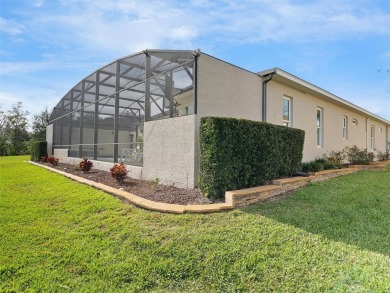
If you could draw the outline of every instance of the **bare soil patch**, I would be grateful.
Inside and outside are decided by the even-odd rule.
[[[57,166],[45,163],[40,163],[43,165],[75,175],[81,177],[119,189],[123,187],[123,190],[146,199],[158,202],[173,204],[179,204],[183,205],[192,204],[211,204],[216,202],[203,196],[199,189],[186,189],[173,186],[158,184],[154,186],[150,181],[134,179],[135,178],[126,177],[123,183],[121,184],[111,176],[109,172],[98,170],[92,168],[89,172],[78,171],[74,165],[61,163]]]

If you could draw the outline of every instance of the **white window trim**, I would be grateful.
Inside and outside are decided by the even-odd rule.
[[[375,126],[373,125],[371,125],[370,130],[370,150],[373,151],[375,150]]]
[[[348,118],[347,116],[343,116],[342,121],[342,137],[343,139],[348,140]]]
[[[317,132],[316,133],[317,143],[317,147],[319,148],[323,148],[324,142],[323,136],[324,137],[323,131],[324,133],[323,127],[324,123],[323,122],[323,108],[317,107],[316,114],[316,128]],[[320,113],[320,122],[318,127],[317,123],[317,118],[318,110]],[[320,130],[318,133],[318,129]]]
[[[292,98],[285,96],[283,96],[282,113],[282,115],[283,125],[288,127],[292,127]],[[288,108],[289,114],[289,120],[284,120],[283,114],[284,110],[284,102],[286,99],[289,103],[289,110]]]

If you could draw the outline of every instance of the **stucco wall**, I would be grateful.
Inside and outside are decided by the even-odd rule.
[[[356,145],[360,148],[370,148],[370,126],[372,123],[375,127],[375,146],[376,150],[385,151],[386,139],[386,124],[368,117],[364,116],[356,111],[340,106],[334,104],[317,97],[287,86],[277,82],[272,81],[268,83],[267,123],[268,122],[282,126],[282,105],[283,97],[288,95],[292,100],[292,127],[305,130],[305,140],[303,161],[309,161],[321,156],[325,153],[332,151],[339,151],[348,146]],[[317,138],[316,115],[317,107],[323,108],[323,147],[317,147]],[[343,139],[342,120],[343,116],[347,116],[348,132],[347,139]],[[352,119],[357,119],[358,125],[352,125]],[[382,127],[382,134],[377,130]]]
[[[143,178],[150,180],[159,178],[162,183],[170,185],[173,184],[178,187],[192,188],[197,185],[197,175],[195,175],[195,145],[196,115],[186,116],[147,122],[144,125],[144,149]]]
[[[198,100],[198,109],[197,113],[200,117],[211,116],[219,116],[240,118],[244,118],[256,121],[261,121],[262,80],[258,75],[209,56],[203,54],[198,57],[198,90],[197,94]]]

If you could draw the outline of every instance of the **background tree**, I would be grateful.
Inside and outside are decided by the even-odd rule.
[[[46,106],[45,109],[41,111],[41,113],[33,116],[32,127],[32,140],[37,141],[46,141],[46,127],[48,123],[49,116],[49,112]]]
[[[7,113],[5,112],[0,108],[0,156],[3,156],[7,154],[7,146],[6,129],[6,125],[8,120]]]
[[[28,132],[28,121],[27,117],[29,113],[22,109],[22,102],[18,102],[12,106],[11,110],[8,111],[5,126],[5,136],[6,142],[8,146],[8,155],[14,155],[27,154],[29,151],[29,142],[30,136]]]

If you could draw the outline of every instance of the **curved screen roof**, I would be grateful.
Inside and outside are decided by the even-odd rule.
[[[126,111],[131,111],[139,116],[144,115],[145,109],[145,88],[151,96],[153,104],[149,110],[153,117],[153,107],[159,108],[161,111],[165,104],[164,99],[167,90],[166,86],[167,78],[170,78],[174,85],[170,87],[170,95],[177,95],[192,87],[193,62],[196,52],[188,50],[146,50],[141,52],[118,59],[100,68],[82,80],[71,89],[59,102],[54,108],[50,117],[49,123],[60,118],[83,109],[87,114],[98,102],[98,110],[99,114],[113,115],[115,111],[115,106],[114,102],[115,98],[119,97],[119,113]],[[160,102],[156,101],[161,98]]]

